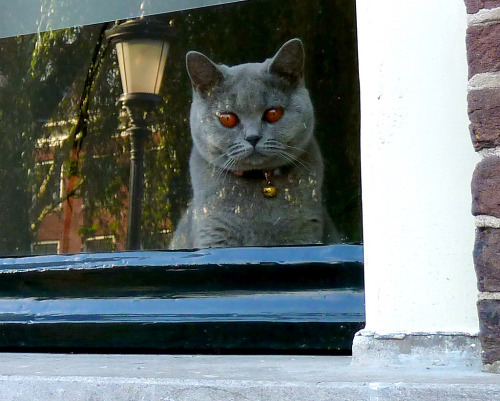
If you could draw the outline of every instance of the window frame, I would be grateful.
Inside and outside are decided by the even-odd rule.
[[[0,258],[0,321],[0,350],[11,350],[139,352],[159,351],[172,352],[243,352],[350,353],[353,335],[364,326],[363,245],[331,245],[323,246],[223,249],[160,252],[146,251]],[[204,6],[238,2],[243,0],[190,0],[189,6],[182,0],[175,3],[168,12],[194,7],[201,2]],[[302,302],[312,307],[311,312],[275,309],[286,300],[291,308]],[[116,305],[134,312],[118,314],[111,312],[108,305]],[[181,281],[187,279],[173,292],[164,280]],[[173,306],[173,313],[158,313],[158,305]],[[244,310],[238,314],[227,305],[241,306]],[[350,303],[348,312],[340,310],[347,299]],[[135,15],[124,15],[115,19],[135,17],[141,14],[138,10]],[[66,27],[51,23],[51,30]],[[146,14],[158,13],[153,6]],[[211,303],[213,308],[201,313]],[[31,33],[29,29],[15,34]],[[267,283],[262,277],[272,277]],[[45,30],[38,25],[38,32]]]
[[[39,240],[41,241],[36,241],[32,242],[31,246],[31,250],[34,255],[39,255],[41,254],[37,254],[34,250],[36,246],[41,245],[56,245],[57,249],[57,253],[59,253],[60,245],[60,240]],[[43,253],[44,256],[47,253]]]
[[[332,245],[324,246],[263,248],[227,248],[190,251],[146,251],[91,254],[36,256],[0,259],[0,350],[22,350],[106,352],[236,352],[276,352],[346,354],[350,352],[353,337],[364,325],[363,250],[362,245]]]

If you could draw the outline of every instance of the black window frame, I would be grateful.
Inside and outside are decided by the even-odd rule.
[[[362,245],[332,245],[299,247],[211,249],[188,251],[147,251],[25,257],[0,259],[0,351],[20,350],[103,352],[269,352],[345,354],[350,353],[353,335],[364,326],[363,249]]]

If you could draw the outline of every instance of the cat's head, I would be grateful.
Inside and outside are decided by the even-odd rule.
[[[312,104],[303,80],[304,60],[303,43],[298,39],[292,39],[284,44],[274,57],[261,63],[252,63],[233,66],[217,65],[201,53],[189,52],[186,57],[187,68],[193,87],[193,99],[190,118],[191,133],[195,147],[208,162],[223,169],[243,171],[257,169],[271,169],[295,163],[313,136],[314,116]]]

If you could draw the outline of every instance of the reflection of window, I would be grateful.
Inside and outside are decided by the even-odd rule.
[[[107,252],[112,251],[116,249],[114,238],[113,236],[96,236],[98,237],[89,238],[85,239],[83,251],[87,252]]]
[[[36,242],[32,244],[32,254],[37,255],[44,255],[55,254],[59,253],[59,241],[39,241],[41,242]]]
[[[122,133],[127,119],[116,103],[122,92],[117,64],[101,35],[109,25],[97,24],[0,40],[0,85],[0,133],[6,133],[0,156],[0,171],[10,172],[0,199],[0,256],[36,254],[120,251],[124,249],[128,208],[129,138]],[[80,320],[97,332],[101,328],[93,326],[105,322],[115,340],[127,335],[119,326],[125,323],[139,332],[145,320],[161,316],[164,331],[175,321],[179,336],[202,336],[206,328],[215,336],[234,330],[243,337],[256,332],[267,318],[266,335],[272,337],[274,324],[289,319],[286,328],[299,344],[302,335],[331,336],[317,341],[332,347],[334,336],[347,337],[362,323],[362,276],[360,248],[325,246],[320,248],[232,249],[180,253],[92,255],[43,257],[20,261],[14,271],[0,259],[0,270],[11,272],[0,280],[0,294],[19,297],[31,308],[55,307],[40,320],[45,326],[35,326],[43,340],[43,330],[56,330],[49,322],[62,311],[71,311],[61,321],[77,333],[81,328],[70,325]],[[254,0],[160,15],[166,22],[172,20],[179,34],[171,46],[161,93],[164,101],[149,121],[153,134],[146,144],[145,187],[142,228],[144,249],[166,249],[192,193],[188,167],[191,144],[189,129],[191,86],[185,67],[185,54],[191,50],[201,51],[218,63],[260,62],[276,53],[280,45],[297,36],[304,42],[306,53],[306,80],[316,115],[316,135],[325,160],[324,206],[339,226],[345,242],[361,243],[359,163],[359,115],[354,2]],[[253,321],[251,304],[266,294],[266,302],[306,302],[312,309],[305,315],[278,312],[266,315],[264,307]],[[321,295],[330,303],[340,288],[342,301],[355,299],[357,314],[348,330],[340,307],[335,313],[324,312]],[[230,306],[231,302],[248,308],[243,325],[237,312],[217,315],[217,309],[203,310],[206,295]],[[149,333],[159,345],[163,334],[152,326]],[[85,317],[74,315],[75,305],[84,305]],[[147,313],[132,309],[139,304],[149,308]],[[231,329],[217,326],[217,322],[232,323]],[[353,298],[345,286],[356,289]],[[162,307],[174,307],[170,316]],[[137,348],[148,347],[147,338]],[[156,299],[175,301],[155,304]],[[134,342],[123,338],[127,348]],[[17,296],[13,289],[26,289]],[[45,181],[45,195],[40,194]],[[276,257],[262,257],[270,252]]]

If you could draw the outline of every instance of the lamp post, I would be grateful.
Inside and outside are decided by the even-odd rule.
[[[135,20],[129,20],[121,24],[115,25],[106,32],[106,36],[116,47],[123,91],[119,100],[123,102],[130,118],[130,125],[127,130],[131,140],[128,223],[127,244],[127,250],[137,250],[141,248],[140,228],[141,222],[144,179],[144,149],[145,141],[149,131],[145,117],[147,113],[155,109],[161,100],[159,93],[169,47],[169,41],[172,37],[172,28],[168,25],[154,19],[141,17]]]

